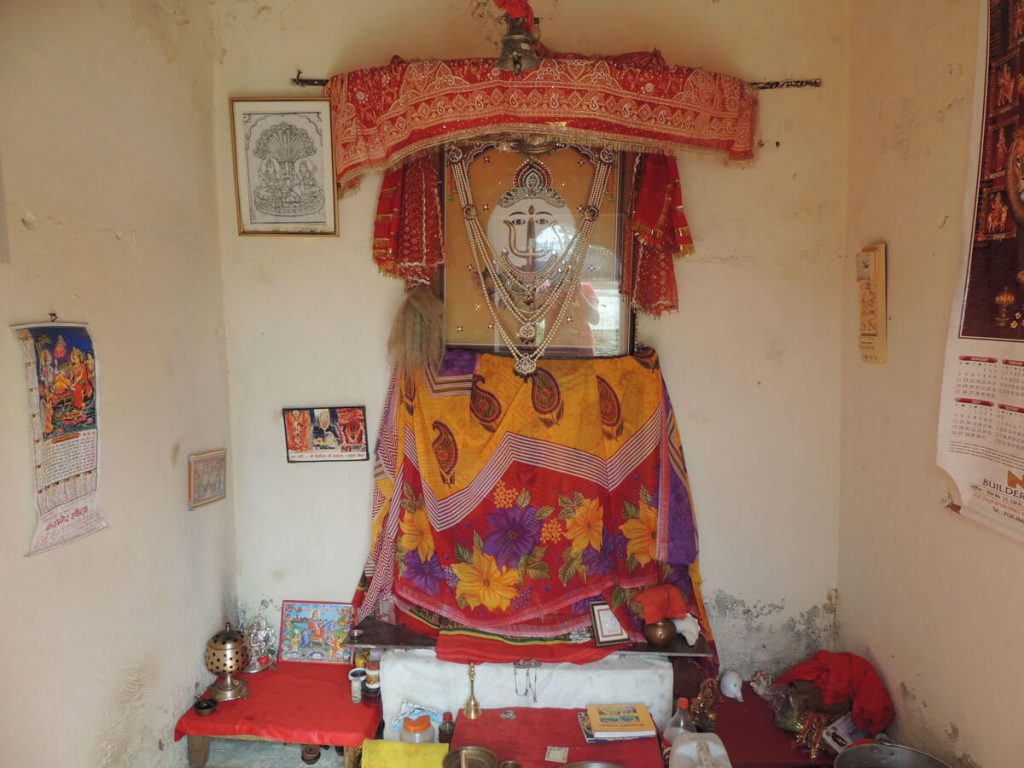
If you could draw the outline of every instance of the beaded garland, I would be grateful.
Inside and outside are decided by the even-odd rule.
[[[473,199],[468,174],[469,163],[482,152],[494,146],[494,142],[479,142],[465,151],[457,146],[449,148],[447,157],[458,194],[474,264],[484,301],[493,319],[493,324],[515,361],[514,369],[523,378],[535,375],[538,360],[542,357],[566,319],[581,278],[582,270],[600,211],[601,196],[616,154],[608,148],[595,152],[583,147],[575,147],[591,159],[596,168],[585,204],[582,209],[582,221],[563,252],[534,274],[517,269],[509,263],[506,254],[496,257],[481,226]],[[519,325],[515,338],[505,327],[487,288],[486,277],[488,272],[492,277],[495,293]],[[538,324],[557,305],[557,310],[550,330],[538,344],[534,345]],[[531,308],[539,287],[550,278],[551,282],[547,295],[538,308]],[[517,300],[516,293],[523,295],[524,308]],[[532,348],[523,350],[519,344]]]

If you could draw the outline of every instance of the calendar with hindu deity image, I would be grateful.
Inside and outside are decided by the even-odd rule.
[[[979,47],[974,106],[977,118],[968,149],[971,163],[977,168],[976,183],[965,199],[964,215],[970,231],[963,244],[959,281],[951,309],[939,413],[937,463],[948,475],[947,496],[941,503],[962,514],[1024,542],[1024,236],[1024,85],[1024,3],[1020,0],[990,0],[985,5],[988,19],[987,44]]]

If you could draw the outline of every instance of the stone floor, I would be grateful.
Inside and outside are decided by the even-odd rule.
[[[300,746],[283,744],[221,739],[211,739],[209,758],[206,768],[307,768],[300,756]],[[338,754],[332,749],[322,750],[320,760],[315,764],[315,768],[344,768],[343,756]]]

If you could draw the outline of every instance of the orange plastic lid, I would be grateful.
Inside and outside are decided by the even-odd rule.
[[[417,718],[404,718],[403,727],[406,731],[415,733],[427,730],[430,726],[430,717],[425,715]]]
[[[688,698],[684,697],[680,697],[677,702],[677,705],[682,708],[688,708],[689,704]]]

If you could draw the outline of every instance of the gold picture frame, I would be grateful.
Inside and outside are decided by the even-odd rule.
[[[229,99],[238,228],[239,235],[338,235],[337,197],[333,161],[330,99],[298,97],[271,99],[253,97],[233,97]]]
[[[226,497],[226,449],[217,449],[194,454],[190,454],[188,468],[188,501],[190,510],[213,503]]]
[[[547,213],[564,220],[565,227],[578,227],[596,169],[595,156],[601,149],[554,140],[518,142],[487,138],[476,141],[448,144],[443,157],[442,199],[446,263],[438,278],[438,292],[445,302],[445,345],[507,354],[494,314],[509,328],[515,324],[510,312],[502,308],[492,289],[487,302],[473,260],[470,242],[449,161],[456,148],[469,158],[469,182],[477,215],[494,252],[498,253],[497,238],[513,238],[513,214],[531,219],[527,225],[539,243],[547,226],[556,227],[558,223],[540,223],[540,201],[536,207],[536,225],[519,182],[528,172],[541,179]],[[615,160],[601,196],[599,215],[583,267],[578,293],[544,354],[553,357],[612,357],[631,353],[633,344],[634,320],[629,298],[621,295],[624,170],[624,154],[614,153]],[[544,329],[542,320],[536,343],[540,345]],[[510,220],[494,222],[493,216],[501,215]],[[518,247],[509,240],[506,248],[516,251]],[[545,322],[554,326],[551,313]]]

